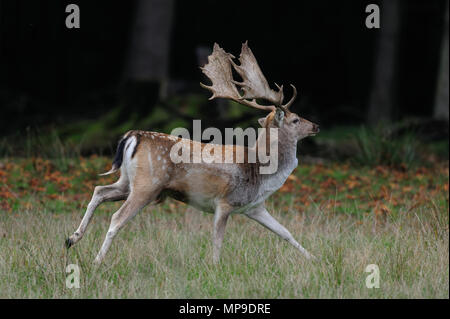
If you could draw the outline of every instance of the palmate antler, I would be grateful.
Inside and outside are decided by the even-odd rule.
[[[242,45],[241,53],[239,59],[241,65],[237,65],[233,60],[234,56],[226,52],[215,42],[213,52],[208,58],[208,63],[200,69],[212,82],[211,86],[200,83],[202,87],[210,90],[213,94],[209,99],[220,98],[230,99],[240,104],[259,109],[270,111],[280,108],[285,111],[291,106],[296,97],[297,93],[295,86],[291,85],[293,89],[293,96],[287,104],[282,104],[284,98],[283,87],[276,84],[278,91],[275,91],[270,88],[251,50],[245,41]],[[232,73],[232,66],[243,80],[242,82],[234,81]],[[271,105],[262,105],[257,103],[255,99],[263,99],[273,104]],[[243,95],[240,94],[239,89],[243,90]]]

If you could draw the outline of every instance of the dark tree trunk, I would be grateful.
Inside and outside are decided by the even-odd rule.
[[[162,88],[165,88],[168,80],[169,72],[169,62],[170,36],[172,23],[173,9],[173,0],[138,0],[136,4],[135,13],[130,46],[123,76],[123,85],[121,99],[122,112],[121,117],[127,112],[134,112],[140,115],[148,114],[157,100],[164,94]]]
[[[438,120],[444,120],[449,121],[449,10],[449,1],[447,0],[446,3],[445,18],[443,35],[441,47],[441,55],[439,67],[436,93],[434,107],[434,112],[433,117]]]
[[[124,78],[137,81],[153,81],[160,82],[166,80],[168,76],[169,50],[173,10],[173,0],[138,0],[136,7],[134,25],[132,31],[132,38]]]
[[[400,20],[399,5],[399,1],[387,0],[383,0],[380,6],[380,26],[375,58],[375,69],[373,73],[373,78],[372,87],[369,100],[369,104],[367,116],[367,120],[369,124],[374,125],[383,122],[388,122],[392,120],[393,111],[397,104],[396,97],[396,81],[399,31]]]

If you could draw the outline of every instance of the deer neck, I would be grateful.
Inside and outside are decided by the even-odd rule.
[[[288,177],[297,166],[298,164],[298,160],[296,156],[297,150],[297,140],[288,135],[287,133],[280,129],[278,131],[278,136],[270,138],[269,137],[266,129],[258,138],[258,142],[266,141],[266,143],[275,143],[278,149],[277,150],[278,159],[277,168],[275,172],[271,174],[260,174],[262,187],[261,192],[270,194],[280,188],[284,183]],[[271,150],[274,150],[273,146]],[[260,141],[259,139],[264,139]]]
[[[279,129],[278,132],[278,137],[276,142],[278,146],[278,171],[274,174],[279,174],[283,177],[286,179],[298,165],[297,152],[297,145],[298,141],[290,136],[283,130]]]

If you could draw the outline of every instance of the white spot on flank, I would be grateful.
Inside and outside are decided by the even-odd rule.
[[[158,162],[159,161],[161,160],[161,156],[159,154],[157,157]]]
[[[153,170],[153,168],[151,155],[150,153],[146,154],[149,156],[147,156],[148,158],[150,170],[150,174]]]

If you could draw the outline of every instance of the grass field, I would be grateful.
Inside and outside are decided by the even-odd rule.
[[[103,265],[95,269],[92,262],[102,243],[112,214],[121,203],[106,203],[98,208],[84,238],[68,252],[64,246],[64,239],[74,231],[80,222],[94,186],[112,183],[118,176],[100,177],[96,174],[109,170],[110,158],[93,157],[54,161],[39,159],[0,159],[0,298],[239,298],[449,298],[449,177],[448,164],[414,168],[407,171],[395,170],[385,167],[356,167],[345,164],[314,165],[301,163],[282,188],[268,202],[269,209],[306,249],[320,259],[313,262],[306,260],[292,247],[258,224],[242,216],[233,216],[228,223],[220,265],[212,264],[212,216],[194,210],[183,204],[170,200],[156,207],[147,207],[123,229],[115,239]],[[67,263],[80,266],[80,289],[68,289],[65,284]],[[375,263],[380,269],[380,288],[367,289],[365,267]]]

